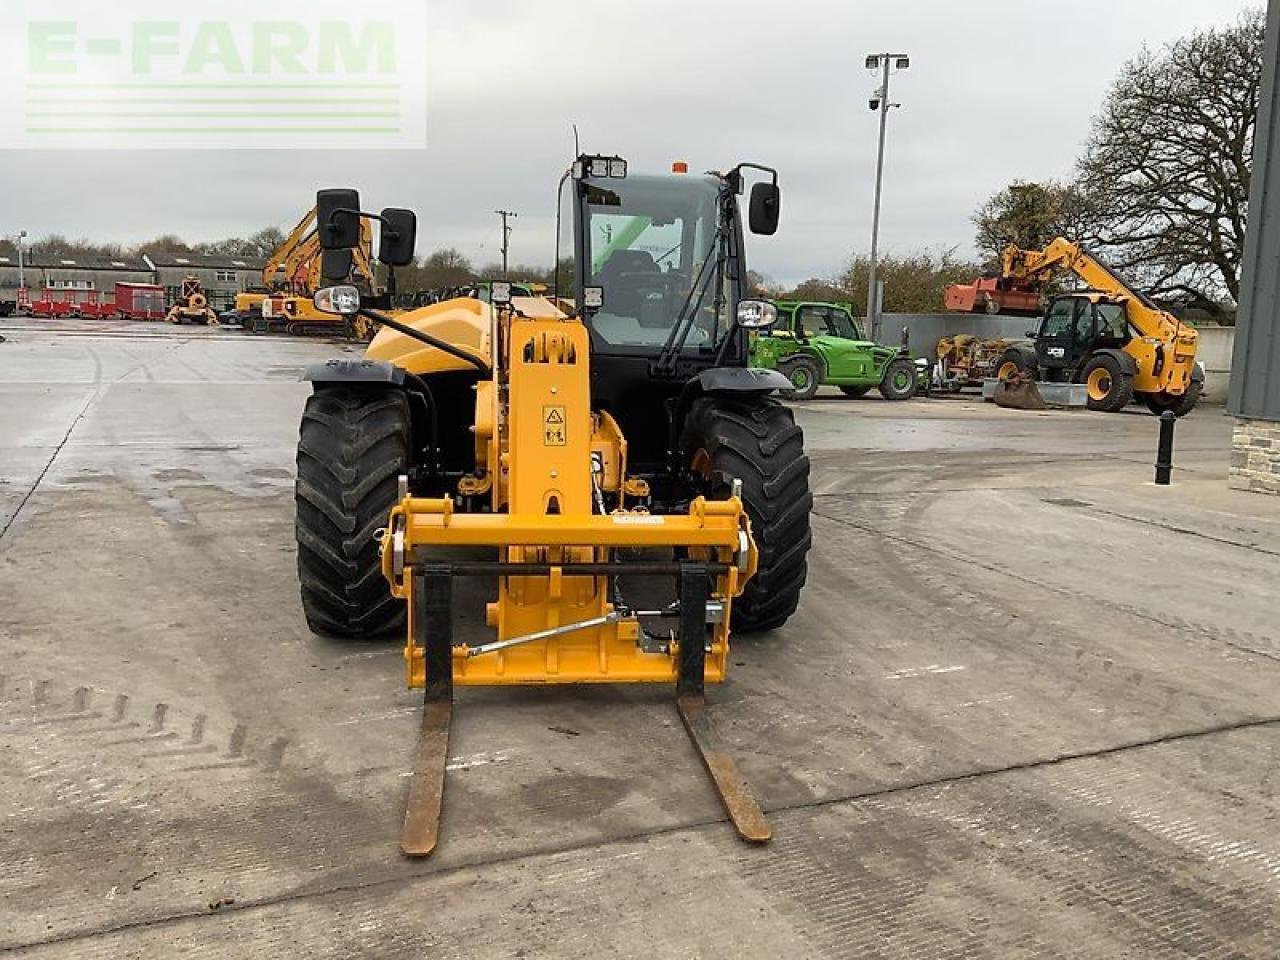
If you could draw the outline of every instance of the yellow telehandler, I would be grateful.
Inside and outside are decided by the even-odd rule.
[[[747,298],[739,197],[752,170],[749,230],[767,236],[776,230],[780,199],[776,171],[749,163],[705,176],[629,176],[621,158],[583,155],[560,180],[563,217],[573,228],[575,283],[572,298],[511,297],[509,283],[494,282],[488,302],[460,297],[394,317],[368,309],[352,286],[326,287],[315,296],[318,308],[348,317],[363,316],[382,327],[361,360],[334,360],[307,370],[314,389],[303,414],[297,464],[298,565],[304,611],[314,632],[358,638],[404,629],[407,683],[426,692],[401,849],[409,856],[426,856],[437,846],[454,685],[626,683],[672,683],[677,709],[740,836],[755,843],[769,839],[771,827],[711,725],[703,685],[725,679],[731,631],[782,627],[796,608],[806,576],[812,500],[803,437],[789,410],[770,396],[789,384],[778,372],[749,369],[747,333],[777,317],[772,304]],[[370,217],[382,223],[379,258],[393,268],[411,262],[416,221],[408,210],[363,214],[355,191],[333,190],[318,196],[320,238],[341,277],[341,254],[358,243],[358,223]],[[460,637],[453,632],[453,584],[459,576],[496,580],[498,598],[485,609],[489,637]],[[488,548],[486,560],[460,560],[446,548]],[[640,580],[665,591],[658,599],[633,589]]]
[[[1181,417],[1193,409],[1204,387],[1204,367],[1196,361],[1198,332],[1125,283],[1113,270],[1072,241],[1059,237],[1042,250],[1024,250],[1012,245],[1003,250],[1000,276],[949,287],[944,296],[949,308],[969,312],[980,301],[1000,312],[1007,302],[1018,309],[1038,300],[1040,288],[1057,273],[1070,273],[1089,289],[1052,296],[1036,330],[1028,331],[1028,341],[1009,344],[996,365],[996,375],[1002,380],[1017,375],[1034,380],[1085,384],[1090,409],[1116,413],[1138,398],[1156,415],[1168,410]]]

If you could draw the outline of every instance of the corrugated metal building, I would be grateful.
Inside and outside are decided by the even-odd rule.
[[[1269,2],[1258,122],[1256,127],[1248,221],[1228,408],[1237,418],[1234,436],[1230,482],[1233,487],[1280,495],[1280,98],[1280,0]]]
[[[232,305],[237,294],[261,284],[265,261],[257,258],[145,252],[144,256],[152,270],[153,282],[165,288],[168,301],[173,302],[179,297],[183,278],[194,275],[200,280],[211,305],[217,310],[227,309]]]
[[[129,256],[115,257],[80,256],[54,257],[25,255],[22,274],[28,289],[36,296],[44,288],[93,290],[110,293],[117,282],[152,283],[153,269],[143,259]],[[16,255],[0,255],[0,300],[16,300],[19,286],[19,269]]]
[[[187,276],[199,277],[215,310],[231,307],[237,293],[261,284],[265,261],[257,258],[149,253],[140,256],[105,257],[74,255],[63,256],[25,255],[22,274],[34,298],[44,288],[96,290],[109,295],[117,282],[152,283],[165,287],[168,302],[173,303],[180,294],[182,280]],[[0,300],[16,300],[19,286],[19,269],[16,254],[0,254]]]

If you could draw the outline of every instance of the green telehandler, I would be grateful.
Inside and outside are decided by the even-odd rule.
[[[778,321],[768,330],[752,337],[751,366],[781,371],[791,382],[792,388],[783,395],[792,400],[810,400],[822,384],[837,386],[848,397],[861,397],[874,388],[887,400],[905,400],[915,395],[919,377],[916,364],[906,349],[886,346],[867,339],[863,336],[849,304],[778,300],[774,302],[778,311]]]

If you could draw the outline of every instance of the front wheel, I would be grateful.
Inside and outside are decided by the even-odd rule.
[[[1082,373],[1087,392],[1087,405],[1089,409],[1105,412],[1117,412],[1122,410],[1134,399],[1133,377],[1123,370],[1119,362],[1112,355],[1102,354],[1090,360]]]
[[[734,478],[742,482],[742,497],[759,555],[758,571],[732,605],[732,629],[745,632],[769,630],[782,626],[796,610],[807,575],[807,553],[811,543],[810,514],[813,501],[809,486],[809,465],[802,432],[789,409],[773,401],[705,397],[696,401],[684,425],[681,444],[685,464],[700,493],[721,500],[729,495]]]
[[[1177,395],[1164,392],[1144,394],[1143,399],[1148,408],[1153,414],[1158,416],[1167,411],[1171,411],[1178,417],[1185,416],[1195,407],[1203,391],[1203,382],[1197,380],[1191,382],[1183,394]]]
[[[780,371],[791,381],[791,389],[783,391],[784,397],[789,400],[806,401],[815,397],[822,380],[822,372],[817,361],[807,355],[800,355],[789,359],[780,367]]]
[[[369,387],[321,387],[308,399],[303,415],[297,454],[296,513],[297,563],[303,610],[312,631],[335,637],[372,637],[386,634],[404,626],[404,604],[392,597],[381,570],[380,547],[374,533],[387,525],[390,510],[398,499],[398,477],[409,470],[411,426],[409,402],[401,390]]]
[[[1035,364],[1028,359],[1025,355],[1016,350],[1007,350],[996,364],[995,371],[995,378],[1001,381],[1009,380],[1020,375],[1024,375],[1031,379],[1036,379]]]
[[[917,371],[914,362],[906,357],[897,357],[888,364],[878,389],[884,399],[892,401],[906,400],[914,396],[917,386]]]

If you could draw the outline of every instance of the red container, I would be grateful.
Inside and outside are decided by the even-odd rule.
[[[31,316],[38,318],[51,318],[54,314],[53,290],[46,288],[41,291],[40,298],[31,302]]]
[[[113,315],[115,311],[114,303],[103,302],[101,292],[94,290],[85,292],[83,301],[79,305],[80,316],[88,318],[105,318]]]
[[[116,283],[115,288],[115,312],[123,318],[141,320],[156,320],[163,319],[167,313],[164,288],[158,285],[129,283]]]

